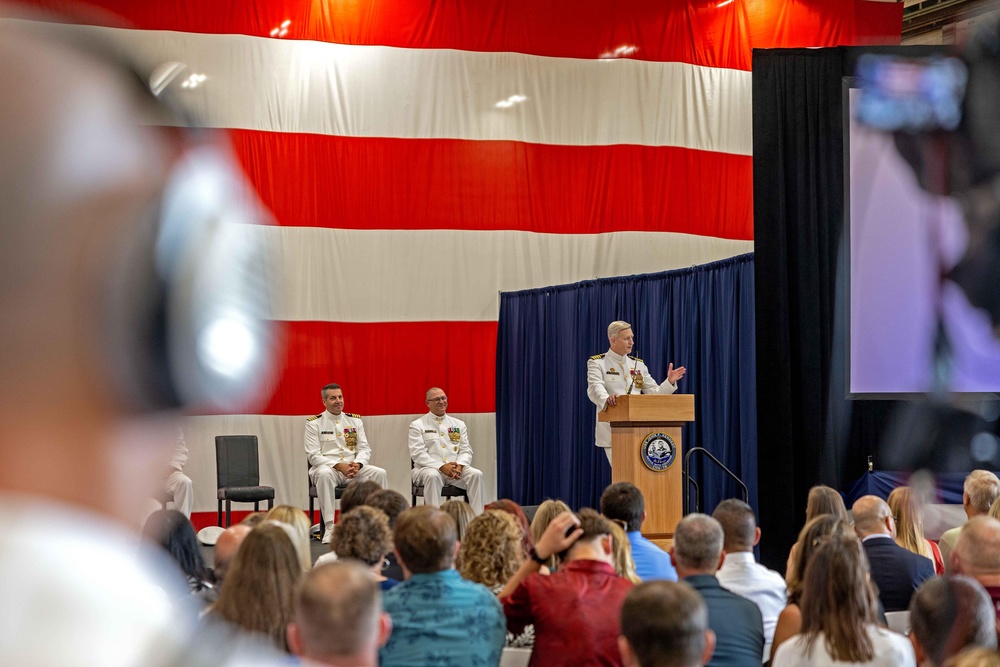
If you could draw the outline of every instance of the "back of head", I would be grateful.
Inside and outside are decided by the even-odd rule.
[[[586,543],[593,543],[593,541],[607,536],[612,536],[614,531],[614,524],[608,519],[591,508],[581,508],[576,515],[579,521],[579,527],[583,532],[573,545],[566,551],[566,558],[572,561],[574,554],[574,549],[579,545]]]
[[[278,647],[286,648],[285,628],[291,617],[292,601],[297,585],[303,574],[294,545],[286,530],[279,524],[265,522],[249,533],[238,550],[224,582],[217,602],[213,605],[212,610],[226,620],[246,630],[269,636]]]
[[[810,489],[807,501],[806,518],[807,522],[822,514],[831,514],[839,518],[848,520],[848,513],[841,494],[831,487],[819,485]]]
[[[355,479],[348,483],[342,494],[340,501],[340,509],[341,513],[345,513],[358,506],[367,504],[368,499],[374,494],[381,490],[381,487],[374,481]]]
[[[371,507],[382,510],[387,516],[390,530],[394,528],[398,516],[401,512],[410,507],[410,502],[400,493],[391,489],[382,489],[370,496],[365,504]]]
[[[631,544],[623,527],[614,521],[609,521],[609,525],[612,531],[612,548],[613,564],[616,572],[619,576],[629,580],[634,584],[638,584],[642,582],[637,574],[634,560],[632,555]]]
[[[640,531],[643,520],[644,510],[644,498],[640,490],[632,484],[627,482],[618,482],[607,487],[602,494],[600,500],[600,510],[603,515],[614,521],[620,521],[625,523],[625,531],[630,532]]]
[[[986,516],[974,516],[962,528],[952,555],[961,573],[977,577],[994,577],[1000,574],[1000,521]]]
[[[521,545],[522,535],[521,529],[516,520],[511,514],[500,510],[487,510],[470,522],[459,551],[458,566],[459,572],[464,578],[489,587],[501,586],[511,579],[525,558]]]
[[[721,502],[713,512],[712,516],[722,527],[724,534],[724,549],[727,553],[736,552],[747,552],[752,550],[756,539],[756,519],[752,508],[745,502],[735,499],[728,499]]]
[[[625,599],[621,612],[620,626],[631,650],[641,667],[693,667],[700,665],[706,649],[706,632],[708,628],[708,614],[706,605],[700,595],[684,582],[653,581],[636,586]]]
[[[859,539],[853,535],[846,537],[830,537],[819,545],[806,567],[800,603],[802,618],[802,632],[809,646],[821,633],[828,651],[835,660],[861,662],[874,658],[874,648],[866,628],[876,621],[876,598],[868,577],[867,560]]]
[[[858,499],[852,507],[855,529],[862,537],[872,534],[887,532],[886,521],[892,514],[888,504],[878,496],[867,495]]]
[[[560,514],[571,511],[569,507],[564,501],[548,499],[541,503],[537,509],[530,524],[530,530],[532,538],[534,544],[539,540],[551,521]],[[546,563],[550,570],[556,570],[559,564],[559,560],[558,555],[553,554]]]
[[[895,488],[889,495],[887,503],[896,525],[896,541],[905,548],[918,554],[930,556],[930,549],[925,540],[922,522],[922,507],[919,498],[912,488],[903,486]]]
[[[341,516],[331,540],[330,546],[340,559],[356,559],[371,567],[382,562],[385,556],[392,547],[392,535],[388,525],[388,519],[382,511],[368,506],[358,506]]]
[[[253,529],[240,523],[225,530],[219,537],[215,545],[213,553],[213,571],[217,582],[223,582],[241,543]]]
[[[201,581],[208,580],[208,574],[192,524],[182,513],[176,510],[166,509],[154,512],[148,517],[143,529],[143,536],[146,540],[159,545],[167,552],[178,565],[185,576]]]
[[[830,514],[823,514],[808,522],[800,532],[796,545],[795,556],[788,579],[788,599],[790,603],[798,603],[802,592],[802,586],[804,581],[806,568],[817,548],[830,538],[845,538],[854,537],[854,531],[847,521]]]
[[[522,533],[522,546],[526,555],[534,545],[534,539],[532,535],[530,524],[522,507],[517,503],[510,499],[502,498],[485,506],[485,509],[505,511],[514,517]]]
[[[964,483],[963,490],[965,495],[968,499],[970,509],[976,514],[987,514],[993,504],[1000,496],[1000,481],[994,473],[983,470],[974,470],[967,477]]]
[[[311,522],[305,512],[299,508],[288,505],[280,505],[271,509],[265,517],[265,521],[275,521],[290,526],[295,536],[294,544],[299,555],[299,559],[304,571],[310,570],[312,566],[310,543]]]
[[[457,540],[457,530],[454,520],[447,514],[439,509],[427,506],[409,508],[399,515],[393,537],[395,547],[403,566],[411,573],[418,574],[437,572],[452,568]]]
[[[375,649],[378,641],[381,598],[379,585],[368,571],[357,563],[346,561],[321,565],[304,577],[295,594],[293,619],[298,631],[301,656],[320,661],[354,656]]]
[[[994,649],[978,647],[975,647],[966,649],[949,659],[944,663],[944,667],[1000,667],[1000,654]]]
[[[973,579],[965,576],[946,576],[925,581],[915,593],[909,606],[912,632],[930,664],[939,667],[950,657],[969,646],[979,646],[995,648],[997,644],[995,611],[988,595],[981,585]]]
[[[471,505],[463,500],[456,499],[452,499],[443,503],[439,509],[450,516],[454,520],[457,531],[457,538],[460,542],[463,538],[470,522],[476,517]]]
[[[706,514],[693,513],[684,517],[678,524],[675,530],[673,552],[678,570],[682,569],[699,573],[714,573],[718,568],[723,548],[724,534],[720,523]]]

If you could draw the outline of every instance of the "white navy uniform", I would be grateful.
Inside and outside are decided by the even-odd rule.
[[[618,355],[609,349],[606,353],[595,355],[588,360],[588,397],[597,407],[597,414],[604,410],[608,397],[612,395],[641,394],[673,394],[677,388],[666,380],[661,384],[656,382],[641,359],[630,355],[626,356]],[[610,463],[611,457],[611,423],[597,421],[595,429],[595,445],[604,448]]]
[[[169,466],[174,469],[168,476],[165,483],[166,490],[171,494],[176,509],[189,519],[192,512],[194,500],[193,481],[186,475],[182,471],[189,458],[189,451],[182,431],[178,430],[178,436]]]
[[[178,429],[176,443],[168,466],[173,469],[165,479],[162,488],[170,495],[176,510],[181,512],[189,519],[193,509],[194,499],[193,481],[182,471],[189,458],[189,451],[182,430]],[[151,497],[145,504],[142,519],[142,526],[152,513],[161,509],[161,503],[159,499]]]
[[[357,462],[362,465],[355,479],[374,481],[385,489],[387,485],[386,470],[369,464],[371,453],[360,415],[342,412],[339,416],[325,411],[321,414],[307,418],[305,428],[305,449],[310,466],[309,476],[317,488],[317,494],[326,525],[325,542],[332,531],[335,514],[335,487],[348,482],[346,476],[333,468],[336,464]]]
[[[408,445],[411,459],[415,464],[410,476],[414,483],[423,486],[425,504],[439,506],[441,502],[441,490],[446,483],[467,490],[470,505],[477,515],[482,513],[484,509],[482,472],[471,466],[473,452],[469,443],[467,427],[464,422],[448,415],[438,417],[430,412],[411,423],[409,427]],[[442,465],[454,462],[464,467],[459,480],[452,480],[445,477],[439,469]]]

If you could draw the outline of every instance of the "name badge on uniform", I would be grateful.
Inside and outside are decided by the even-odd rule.
[[[321,430],[320,435],[333,435],[336,433],[333,431],[322,431]]]
[[[618,371],[614,368],[613,367],[606,371],[606,374],[611,375],[619,375]]]

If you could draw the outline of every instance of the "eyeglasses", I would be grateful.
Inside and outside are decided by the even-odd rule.
[[[428,398],[428,402],[443,402],[447,401],[447,397],[445,396],[439,396],[441,397],[437,397],[429,399]]]

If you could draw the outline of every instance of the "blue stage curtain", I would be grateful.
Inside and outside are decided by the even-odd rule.
[[[751,506],[757,505],[756,401],[753,254],[749,254],[687,269],[589,281],[573,284],[501,294],[497,347],[497,460],[499,496],[534,505],[548,498],[560,498],[573,507],[597,507],[601,491],[610,483],[610,468],[603,450],[594,446],[595,407],[587,397],[586,363],[591,355],[608,351],[606,325],[619,319],[631,322],[637,339],[632,353],[644,360],[656,381],[664,381],[669,363],[686,366],[688,374],[680,381],[678,392],[695,394],[696,421],[683,429],[684,450],[697,446],[706,448],[748,484]],[[710,513],[719,500],[739,496],[739,489],[711,464],[693,464],[692,477],[701,485],[705,499],[701,510]]]

